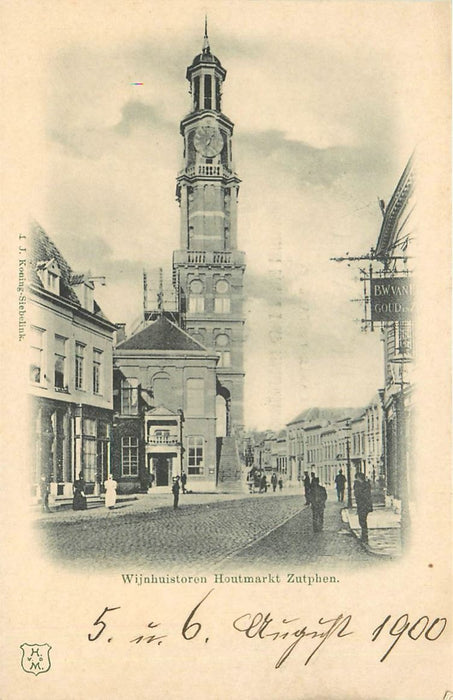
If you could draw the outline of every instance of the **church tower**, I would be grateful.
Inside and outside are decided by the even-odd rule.
[[[244,253],[237,249],[237,204],[240,180],[234,170],[232,149],[233,123],[222,111],[222,89],[226,73],[218,58],[211,53],[205,20],[205,32],[202,50],[187,69],[192,104],[190,113],[181,120],[180,130],[184,143],[182,171],[178,174],[176,193],[180,208],[180,249],[173,253],[173,277],[179,296],[181,319],[186,331],[205,346],[218,354],[217,378],[217,393],[225,399],[226,411],[224,434],[229,435],[233,426],[243,426],[243,339],[244,331],[243,298]]]

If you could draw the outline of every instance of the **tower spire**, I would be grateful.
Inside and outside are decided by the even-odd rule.
[[[210,52],[210,48],[208,35],[207,24],[207,14],[205,14],[205,27],[204,32],[203,47],[202,51],[203,55],[211,53]]]

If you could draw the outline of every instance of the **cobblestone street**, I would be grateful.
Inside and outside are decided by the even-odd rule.
[[[45,548],[53,558],[78,567],[119,567],[123,565],[169,569],[176,566],[194,569],[210,568],[221,563],[223,567],[236,566],[252,567],[264,564],[280,565],[303,562],[341,561],[363,563],[373,562],[373,558],[365,552],[341,521],[340,507],[336,503],[327,502],[325,531],[314,536],[311,526],[311,510],[305,506],[302,495],[270,493],[255,496],[207,495],[197,494],[182,497],[180,508],[174,512],[168,495],[144,495],[137,500],[120,503],[112,512],[102,507],[81,512],[67,511],[39,517],[36,527]]]
[[[263,538],[238,552],[223,563],[224,568],[238,568],[251,561],[257,566],[282,566],[316,563],[318,567],[344,564],[348,566],[357,564],[361,566],[365,565],[376,564],[376,559],[365,550],[347,526],[342,523],[341,512],[343,505],[329,500],[326,505],[323,532],[313,534],[311,507],[306,507],[295,516]]]

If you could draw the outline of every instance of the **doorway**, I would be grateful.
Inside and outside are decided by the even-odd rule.
[[[153,456],[153,469],[155,476],[155,484],[158,488],[158,486],[167,486],[169,485],[171,470],[172,472],[172,458],[164,455]]]

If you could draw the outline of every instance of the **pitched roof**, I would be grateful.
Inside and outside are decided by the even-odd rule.
[[[194,339],[187,333],[177,326],[164,316],[161,316],[154,322],[124,341],[117,345],[117,350],[171,350],[208,352],[206,348]]]
[[[82,308],[80,301],[72,287],[75,277],[83,279],[83,275],[74,276],[71,268],[66,260],[50,238],[42,228],[37,223],[33,223],[30,233],[31,241],[28,260],[29,266],[29,282],[39,288],[44,289],[41,279],[37,273],[37,269],[42,268],[44,263],[55,260],[61,274],[60,281],[60,290],[59,297],[67,300],[81,308]],[[94,308],[93,315],[108,321],[98,304],[94,300]]]
[[[34,224],[31,229],[31,245],[29,251],[29,281],[33,284],[39,287],[44,288],[40,278],[36,271],[42,264],[54,259],[57,264],[61,274],[60,283],[60,292],[59,296],[70,301],[80,307],[79,299],[69,284],[72,273],[70,266],[52,241],[42,228],[38,224]]]
[[[301,422],[306,422],[310,423],[316,421],[320,423],[323,421],[333,422],[345,418],[351,418],[358,410],[362,411],[364,409],[350,408],[322,408],[312,407],[303,411],[287,424],[288,425]]]

